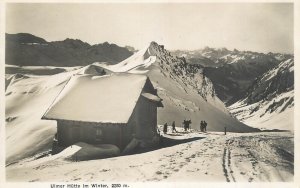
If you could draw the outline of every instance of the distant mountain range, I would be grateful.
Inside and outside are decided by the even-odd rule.
[[[176,55],[181,57],[185,57],[187,63],[200,65],[202,66],[204,75],[211,79],[214,85],[216,92],[217,96],[224,102],[228,105],[232,104],[242,97],[245,91],[251,86],[255,79],[263,74],[269,70],[277,66],[282,62],[287,60],[293,58],[293,55],[289,54],[270,53],[266,54],[262,53],[247,51],[239,51],[235,49],[231,51],[225,48],[220,48],[218,49],[206,47],[206,48],[200,50],[188,51],[179,51],[179,50],[172,52]]]
[[[256,79],[286,60],[294,58],[292,54],[268,53],[267,54],[249,51],[229,50],[225,48],[212,48],[206,47],[202,49],[189,51],[185,50],[178,50],[171,52],[167,52],[176,57],[176,56],[184,62],[186,62],[190,71],[198,71],[210,79],[214,87],[215,94],[228,106],[240,100],[248,89],[253,84]],[[44,39],[27,33],[20,33],[18,34],[6,34],[6,64],[22,66],[54,66],[58,67],[67,66],[85,66],[97,62],[104,62],[109,65],[112,65],[120,62],[131,56],[137,50],[129,46],[121,47],[114,44],[110,44],[106,42],[102,44],[91,45],[80,40],[76,39],[66,39],[62,41],[48,42]],[[180,71],[177,67],[175,71]]]
[[[101,44],[91,45],[80,40],[76,39],[66,39],[62,41],[49,42],[39,37],[26,33],[20,33],[18,34],[6,34],[6,64],[14,65],[27,66],[83,66],[88,65],[94,62],[106,62],[112,64],[114,64],[123,60],[133,54],[134,49],[128,46],[126,47],[121,47],[114,44],[110,44],[107,42]]]

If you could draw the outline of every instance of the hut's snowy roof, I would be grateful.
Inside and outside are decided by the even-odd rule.
[[[73,76],[65,87],[44,115],[43,119],[67,120],[91,122],[123,123],[127,123],[132,113],[138,99],[146,82],[147,78],[145,75],[123,74],[112,74],[114,75],[104,76],[80,75]]]

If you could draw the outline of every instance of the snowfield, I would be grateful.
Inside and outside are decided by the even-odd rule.
[[[183,132],[165,135],[164,145],[171,147],[166,147],[144,153],[138,154],[104,159],[79,162],[72,162],[62,157],[61,153],[59,157],[50,156],[39,159],[40,161],[29,158],[8,166],[6,171],[7,181],[14,182],[24,181],[28,182],[43,181],[110,181],[117,182],[124,181],[155,182],[160,181],[181,182],[185,181],[194,182],[246,182],[277,181],[284,182],[293,181],[294,171],[294,135],[290,132],[237,133],[229,133],[225,135],[221,132],[213,132],[203,133],[195,131],[190,133],[183,133]]]

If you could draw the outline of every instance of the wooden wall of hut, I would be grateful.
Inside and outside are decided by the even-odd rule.
[[[140,97],[138,102],[135,108],[134,115],[135,113],[136,131],[136,137],[140,139],[149,139],[153,138],[154,135],[157,134],[157,105],[154,103],[143,97]]]
[[[65,147],[69,146],[78,142],[85,142],[91,144],[112,144],[117,146],[121,148],[125,144],[122,135],[127,126],[124,124],[101,123],[93,123],[73,121],[59,120],[57,123],[57,128],[58,144]]]

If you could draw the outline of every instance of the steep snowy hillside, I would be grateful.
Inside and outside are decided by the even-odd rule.
[[[201,119],[208,122],[208,130],[213,131],[223,131],[225,126],[230,131],[244,132],[245,131],[253,131],[255,130],[237,121],[236,119],[232,118],[225,106],[218,98],[215,94],[214,88],[210,80],[202,74],[201,69],[198,65],[192,65],[187,63],[184,58],[180,58],[171,55],[169,51],[165,50],[163,46],[151,41],[150,44],[127,59],[115,65],[98,64],[114,72],[128,72],[138,74],[147,74],[150,78],[150,79],[158,90],[158,94],[163,100],[164,108],[158,110],[158,123],[162,124],[167,123],[171,124],[172,121],[175,121],[177,125],[180,125],[184,119],[192,119],[192,127],[195,129],[199,129]]]
[[[264,74],[260,77],[255,80],[255,81],[240,100],[234,104],[230,106],[231,112],[240,120],[245,123],[254,127],[264,128],[269,129],[274,129],[293,130],[293,120],[294,98],[294,59],[293,58],[284,61],[274,68]]]
[[[17,69],[11,69],[11,74],[6,75],[5,109],[6,127],[6,155],[7,163],[30,156],[38,152],[44,151],[51,148],[52,140],[56,130],[56,123],[53,121],[40,120],[45,111],[56,97],[70,77],[75,71],[65,69],[64,72],[51,75],[37,75],[51,68],[47,67],[28,67],[22,68],[18,67]],[[27,72],[32,69],[31,73],[38,73],[36,74],[24,74],[15,72],[13,75],[13,70],[20,72]]]

